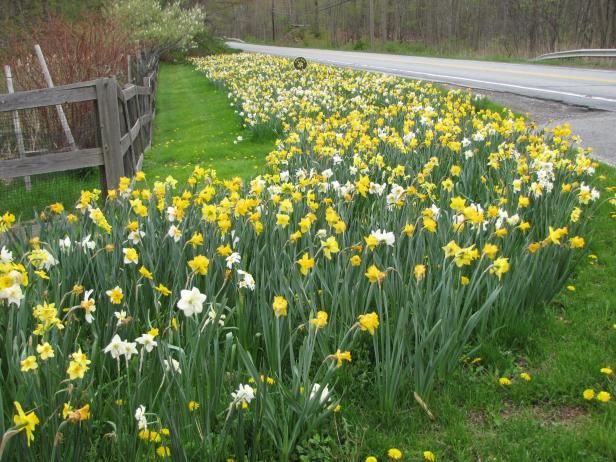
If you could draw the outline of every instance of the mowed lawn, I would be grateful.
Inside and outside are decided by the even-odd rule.
[[[220,177],[226,178],[236,176],[248,178],[258,173],[265,162],[265,156],[274,148],[274,138],[253,139],[247,130],[242,129],[240,117],[230,107],[226,92],[216,87],[190,65],[166,65],[161,66],[160,72],[154,135],[152,149],[145,155],[144,170],[150,179],[158,177],[165,178],[170,175],[181,181],[186,180],[196,165],[215,169]],[[238,141],[238,136],[242,137],[243,141]]]
[[[274,147],[273,137],[253,140],[250,133],[242,128],[240,119],[229,106],[226,92],[216,87],[190,65],[175,65],[163,64],[160,69],[156,114],[152,149],[146,153],[143,168],[149,179],[162,178],[172,175],[181,182],[187,179],[195,165],[215,168],[221,178],[229,178],[237,175],[248,178],[258,173],[265,162],[265,157]],[[100,187],[98,168],[79,170],[65,173],[36,176],[32,178],[32,192],[26,192],[23,179],[16,179],[8,182],[0,181],[0,214],[8,210],[23,220],[32,219],[38,211],[55,202],[62,202],[66,208],[72,208],[78,198],[81,191]],[[242,136],[245,140],[237,141],[237,136]]]

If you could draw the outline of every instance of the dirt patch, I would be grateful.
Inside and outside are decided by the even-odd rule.
[[[584,407],[567,405],[556,406],[540,405],[538,404],[526,407],[520,407],[507,402],[498,414],[491,416],[486,411],[480,410],[473,410],[468,412],[466,416],[466,421],[474,427],[485,427],[498,422],[503,422],[518,419],[524,417],[535,419],[545,425],[576,425],[584,421],[588,414]]]
[[[551,407],[541,406],[533,406],[532,413],[545,423],[565,425],[570,425],[575,424],[586,418],[587,414],[585,409],[579,406],[562,405],[564,406]]]

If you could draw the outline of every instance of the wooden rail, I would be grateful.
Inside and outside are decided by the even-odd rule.
[[[114,78],[102,78],[90,81],[44,89],[5,94],[0,94],[0,113],[92,101],[94,105],[98,146],[94,148],[83,149],[79,147],[55,152],[46,152],[26,157],[0,161],[0,178],[7,179],[78,169],[86,167],[100,167],[101,187],[105,195],[108,190],[117,188],[121,176],[132,176],[141,166],[144,154],[151,146],[152,126],[156,104],[157,69],[155,69],[143,79],[142,85],[129,84],[122,89]]]

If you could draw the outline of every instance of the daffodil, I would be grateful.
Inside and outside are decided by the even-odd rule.
[[[300,258],[297,262],[300,268],[300,272],[305,276],[309,274],[309,270],[313,268],[315,264],[315,260],[314,259],[310,257],[308,253],[304,253],[304,254],[301,259]]]
[[[288,303],[286,299],[282,296],[275,296],[274,299],[272,306],[276,318],[287,315],[287,311]]]
[[[18,413],[14,415],[13,420],[17,431],[25,430],[26,434],[27,442],[29,448],[31,442],[34,441],[34,432],[36,427],[40,422],[37,416],[34,411],[32,411],[26,414],[23,410],[21,404],[15,400],[14,405]]]
[[[358,318],[358,323],[360,330],[364,331],[368,331],[373,337],[380,323],[378,314],[375,312],[370,313],[361,315]]]

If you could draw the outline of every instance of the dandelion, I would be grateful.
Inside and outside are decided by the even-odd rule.
[[[423,457],[426,462],[436,462],[437,459],[435,454],[431,451],[423,451]]]
[[[512,383],[511,380],[505,377],[501,377],[500,379],[499,377],[499,384],[504,387],[511,386]]]
[[[524,380],[528,382],[532,380],[532,377],[526,372],[522,372],[520,375],[520,377]]]
[[[596,396],[597,400],[602,402],[605,403],[609,402],[611,399],[611,394],[608,392],[604,391],[600,391]]]
[[[604,367],[600,369],[600,371],[601,373],[607,376],[609,376],[613,375],[613,371],[612,368],[608,367]]]
[[[587,389],[583,391],[583,398],[588,401],[590,401],[594,399],[595,395],[595,391],[592,389]]]
[[[401,451],[399,449],[395,448],[390,448],[387,452],[387,456],[392,460],[401,460],[403,455]]]

